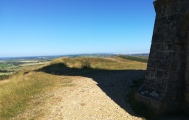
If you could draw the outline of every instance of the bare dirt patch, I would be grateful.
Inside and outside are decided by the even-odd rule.
[[[50,120],[52,119],[57,120],[139,120],[143,119],[135,116],[135,115],[129,106],[126,100],[126,96],[128,93],[130,88],[128,87],[131,83],[131,81],[137,77],[140,77],[144,75],[144,71],[119,71],[114,73],[110,72],[95,73],[88,76],[69,76],[66,78],[72,79],[72,83],[74,86],[61,87],[61,85],[51,91],[40,97],[41,99],[46,100],[42,104],[36,105],[35,109],[28,110],[24,113],[14,118],[15,119],[27,119]]]

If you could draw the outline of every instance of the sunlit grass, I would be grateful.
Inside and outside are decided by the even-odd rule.
[[[146,69],[147,62],[144,63],[140,61],[136,61],[125,58],[123,58],[115,56],[113,57],[100,58],[94,57],[85,57],[67,58],[60,58],[55,60],[51,62],[51,64],[62,63],[66,65],[71,68],[79,68],[88,67],[94,69],[98,69],[113,70],[117,70],[140,69]],[[135,57],[135,59],[141,59],[139,58]],[[142,59],[144,58],[140,58]]]
[[[7,79],[5,83],[4,80],[0,80],[0,118],[3,119],[8,119],[16,116],[19,114],[23,113],[26,109],[34,107],[33,103],[31,101],[37,98],[34,96],[39,96],[39,94],[45,94],[45,92],[58,87],[70,87],[74,86],[71,79],[68,79],[70,78],[63,75],[65,74],[59,75],[50,74],[43,72],[35,71],[35,69],[30,69],[32,70],[23,70],[12,75],[13,76],[7,77]],[[139,62],[121,58],[122,57],[115,56],[113,57],[98,58],[96,57],[87,57],[65,58],[59,58],[46,65],[45,66],[53,72],[53,70],[60,71],[67,73],[74,72],[79,73],[78,76],[81,73],[89,73],[97,71],[106,70],[121,70],[146,69],[146,63]],[[64,67],[66,66],[69,68],[61,68]],[[64,71],[67,70],[69,71]]]
[[[146,63],[148,62],[148,57],[138,57],[132,56],[120,55],[119,57],[129,60],[134,61]]]
[[[23,73],[25,72],[20,72],[10,78],[9,82],[8,82],[4,84],[0,85],[0,109],[0,118],[10,118],[15,116],[23,112],[28,106],[29,108],[29,104],[31,101],[35,96],[36,95],[44,92],[49,89],[52,89],[56,84],[56,86],[61,83],[63,87],[64,86],[69,86],[73,85],[69,83],[72,81],[67,79],[65,80],[63,80],[61,76],[56,76],[47,74],[40,72],[29,72],[26,74]]]

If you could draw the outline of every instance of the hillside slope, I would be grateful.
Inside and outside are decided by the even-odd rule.
[[[53,61],[49,64],[41,68],[35,70],[31,70],[21,71],[17,73],[11,77],[4,83],[0,85],[0,93],[1,91],[0,102],[2,103],[0,106],[0,115],[1,119],[68,119],[72,120],[95,119],[95,118],[102,119],[116,119],[120,120],[129,118],[130,119],[142,119],[137,117],[130,108],[126,100],[126,96],[128,93],[133,80],[140,79],[144,77],[144,71],[143,71],[146,67],[146,63],[143,63],[129,60],[118,57],[92,58],[84,57],[77,57],[75,58],[60,58]]]

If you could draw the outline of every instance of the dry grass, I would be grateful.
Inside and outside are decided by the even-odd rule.
[[[55,86],[60,86],[58,85],[65,86],[72,86],[71,81],[72,80],[66,79],[62,79],[64,78],[60,76],[50,75],[45,73],[39,72],[29,72],[23,73],[25,72],[20,72],[15,75],[14,75],[10,78],[9,82],[0,85],[0,110],[0,118],[4,119],[13,117],[21,113],[27,108],[32,106],[30,103],[33,98],[35,98],[35,95],[42,93],[51,89]]]
[[[34,103],[30,102],[37,98],[34,96],[39,96],[39,94],[43,94],[46,91],[54,89],[56,87],[67,87],[74,86],[74,84],[72,84],[72,80],[67,77],[68,76],[58,75],[49,74],[42,72],[37,72],[33,70],[24,70],[19,72],[18,72],[13,75],[7,80],[5,80],[9,82],[4,82],[4,80],[0,81],[0,119],[8,119],[24,112],[27,108],[31,108],[35,106],[32,104]],[[146,69],[146,63],[138,62],[125,59],[118,57],[114,56],[116,57],[96,58],[89,57],[65,58],[60,58],[53,61],[50,64],[46,65],[47,67],[52,65],[55,64],[61,64],[65,65],[70,68],[78,68],[77,70],[81,69],[82,68],[89,68],[92,70],[118,70],[139,69]],[[57,69],[59,70],[61,66],[57,66],[56,70]],[[74,71],[69,71],[72,72]]]
[[[62,63],[71,68],[82,68],[86,67],[94,69],[98,69],[111,70],[126,70],[131,69],[129,70],[138,69],[146,69],[146,63],[139,62],[122,58],[117,56],[112,57],[101,58],[93,57],[84,57],[68,58],[60,58],[55,60],[50,63],[51,65],[53,64]]]

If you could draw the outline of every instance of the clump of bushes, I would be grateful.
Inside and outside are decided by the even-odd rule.
[[[81,68],[86,69],[91,68],[90,62],[86,60],[87,61],[81,61]]]
[[[9,75],[0,75],[0,80],[4,80],[9,78],[11,76]]]

